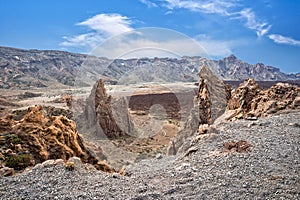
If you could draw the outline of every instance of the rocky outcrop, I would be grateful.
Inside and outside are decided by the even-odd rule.
[[[257,117],[263,117],[269,114],[275,113],[285,109],[299,109],[300,107],[299,98],[300,100],[300,87],[286,83],[278,83],[274,85],[270,88],[263,91],[253,79],[247,79],[236,89],[232,92],[232,97],[229,101],[227,106],[227,110],[231,113],[227,119],[231,120],[234,119],[246,118]]]
[[[90,149],[86,147],[82,139],[78,133],[74,122],[63,115],[57,116],[52,115],[41,106],[37,106],[33,107],[29,107],[27,111],[14,113],[0,118],[0,133],[1,153],[2,157],[1,166],[4,167],[14,168],[16,170],[22,170],[29,166],[32,166],[50,159],[60,159],[67,160],[71,157],[76,156],[80,158],[83,162],[93,164],[97,169],[103,167],[98,158],[93,155]]]
[[[226,108],[227,102],[230,98],[231,94],[230,87],[217,77],[211,71],[207,66],[203,66],[199,73],[200,80],[199,81],[198,92],[194,103],[195,107],[192,110],[189,117],[186,122],[183,129],[178,133],[175,140],[171,141],[168,148],[167,153],[174,156],[177,152],[184,152],[191,146],[192,138],[197,132],[201,134],[213,131],[209,126],[220,116],[224,113]]]
[[[99,79],[94,86],[88,99],[87,100],[84,112],[84,115],[80,117],[80,121],[83,122],[82,127],[87,132],[94,132],[98,136],[103,137],[114,138],[127,135],[133,131],[133,125],[130,119],[128,111],[128,106],[126,98],[114,99],[106,93],[106,91],[103,80]]]
[[[197,98],[198,101],[199,111],[200,124],[212,124],[218,117],[224,113],[226,108],[227,102],[230,98],[231,95],[230,86],[226,84],[216,76],[212,72],[207,66],[203,66],[199,74],[200,79],[199,82]]]

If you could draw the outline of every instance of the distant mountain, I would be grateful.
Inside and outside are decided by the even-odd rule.
[[[100,78],[106,79],[119,84],[125,84],[141,82],[177,82],[175,81],[193,82],[197,81],[199,69],[204,65],[208,66],[216,75],[225,80],[243,80],[249,77],[259,81],[264,80],[277,80],[300,79],[300,77],[292,74],[287,74],[283,73],[277,68],[258,63],[253,65],[243,62],[232,55],[221,60],[212,60],[201,57],[189,57],[185,56],[180,59],[172,58],[158,58],[120,59],[112,60],[105,58],[61,51],[49,50],[27,50],[5,47],[0,47],[0,88],[17,88],[44,87],[62,85],[70,86],[79,85],[92,85]]]

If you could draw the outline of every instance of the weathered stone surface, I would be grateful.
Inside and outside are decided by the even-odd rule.
[[[78,133],[74,121],[71,120],[62,115],[58,116],[49,115],[45,109],[41,106],[34,106],[36,107],[31,107],[25,112],[19,112],[18,115],[8,115],[0,118],[0,133],[1,141],[5,141],[4,142],[0,149],[1,154],[4,156],[4,166],[6,165],[19,170],[25,169],[25,168],[50,159],[60,159],[67,160],[72,157],[75,156],[79,157],[83,162],[96,165],[99,161],[85,145],[82,139]],[[51,160],[46,162],[52,162]],[[48,163],[44,163],[45,166]]]
[[[106,93],[106,91],[103,80],[99,79],[94,86],[88,99],[84,112],[84,116],[80,120],[85,122],[82,129],[89,130],[85,132],[91,132],[95,131],[97,136],[103,137],[114,138],[124,136],[133,131],[133,125],[129,117],[127,101],[125,97],[124,98],[116,99],[112,100],[112,97]]]
[[[200,76],[198,91],[195,101],[194,106],[195,106],[185,124],[183,129],[179,132],[174,140],[170,142],[167,153],[170,155],[174,155],[178,152],[185,152],[190,146],[193,137],[197,132],[201,134],[205,133],[210,129],[210,125],[220,116],[224,113],[226,108],[227,102],[230,98],[231,95],[230,86],[226,85],[223,81],[213,74],[209,68],[205,66],[203,66],[199,73],[199,78]]]
[[[11,176],[15,174],[13,173],[15,173],[13,168],[5,167],[1,168],[0,169],[0,177],[3,176]]]
[[[274,85],[270,88],[263,91],[253,79],[247,79],[233,92],[232,97],[228,102],[227,109],[234,112],[226,119],[235,119],[257,117],[263,117],[277,112],[282,110],[289,109],[295,109],[299,108],[300,87],[286,83],[278,83]]]

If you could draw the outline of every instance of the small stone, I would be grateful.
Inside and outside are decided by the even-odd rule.
[[[267,126],[271,124],[271,122],[263,122],[258,125],[260,126]]]
[[[0,177],[3,176],[10,176],[14,175],[14,169],[12,168],[6,167],[4,167],[0,169]]]
[[[299,128],[300,126],[300,124],[296,123],[290,123],[287,125]]]
[[[249,128],[253,126],[258,125],[256,122],[252,122],[248,124],[247,127]]]
[[[255,121],[259,119],[256,117],[248,117],[244,119],[252,121]]]
[[[55,161],[56,160],[48,160],[43,162],[41,167],[44,168],[44,167],[48,167],[52,165],[54,165]]]
[[[76,157],[72,157],[70,158],[69,158],[68,162],[72,162],[76,165],[81,165],[82,163],[80,158]]]
[[[118,173],[113,173],[112,176],[114,178],[120,178],[120,174]]]
[[[192,166],[192,170],[195,172],[199,171],[198,170],[197,168],[193,167]]]
[[[67,170],[72,171],[75,169],[75,163],[73,162],[68,161],[67,163],[66,161],[65,167]]]
[[[156,155],[156,159],[161,159],[162,157],[162,153],[161,155],[160,153]]]
[[[136,190],[140,193],[143,193],[147,191],[147,187],[143,186],[139,186],[138,190]]]

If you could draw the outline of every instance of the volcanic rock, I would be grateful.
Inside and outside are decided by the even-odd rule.
[[[227,107],[228,111],[232,112],[227,119],[231,120],[234,119],[257,117],[264,117],[270,114],[278,112],[282,110],[293,109],[299,109],[300,87],[286,83],[278,83],[274,85],[270,88],[263,91],[253,79],[247,79],[232,93],[232,97],[229,101]]]
[[[178,152],[184,152],[191,147],[192,138],[197,132],[201,134],[207,133],[210,129],[209,125],[210,125],[220,116],[224,113],[226,108],[227,102],[230,98],[231,94],[230,87],[217,77],[211,71],[207,66],[203,66],[199,73],[199,78],[200,76],[198,91],[194,104],[195,106],[192,110],[189,117],[186,122],[183,129],[179,132],[174,140],[170,142],[167,153],[170,155],[174,155]]]
[[[6,167],[2,167],[4,168],[0,168],[0,177],[3,176],[11,176],[15,174],[14,169],[12,168]]]
[[[74,121],[73,121],[62,115],[58,116],[49,115],[45,109],[41,106],[34,106],[36,107],[31,107],[25,112],[19,112],[17,116],[12,114],[0,118],[0,139],[4,143],[1,147],[1,152],[4,156],[3,166],[14,168],[16,170],[22,170],[29,166],[32,166],[50,159],[60,159],[67,160],[71,157],[76,156],[80,158],[83,162],[92,164],[101,168],[99,161],[92,153],[90,149],[86,147],[81,137],[78,133]]]
[[[227,102],[230,98],[231,95],[230,86],[226,84],[216,76],[212,72],[207,66],[203,66],[199,73],[199,77],[200,77],[197,97],[198,101],[199,109],[200,124],[212,124],[215,120],[217,118],[224,113],[226,108]]]
[[[88,131],[84,132],[96,132],[96,135],[102,137],[114,138],[122,136],[125,136],[133,130],[133,126],[129,116],[128,110],[128,106],[126,98],[114,99],[112,101],[112,97],[106,93],[106,91],[103,80],[101,78],[94,86],[89,97],[88,97],[84,112],[84,116],[80,116],[80,121],[84,121],[82,128]]]

